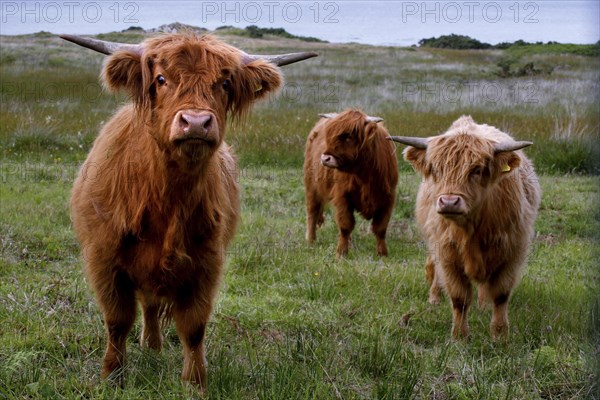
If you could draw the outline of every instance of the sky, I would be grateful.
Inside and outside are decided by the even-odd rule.
[[[600,0],[560,1],[545,0],[535,1],[347,1],[117,1],[2,1],[0,3],[0,34],[7,35],[25,34],[45,31],[53,33],[92,34],[122,30],[134,25],[148,29],[174,22],[179,22],[212,29],[225,25],[244,27],[251,25],[274,28],[281,27],[296,35],[312,36],[333,42],[354,42],[383,45],[414,45],[421,39],[454,33],[466,35],[491,44],[521,39],[531,42],[596,43],[600,38]]]

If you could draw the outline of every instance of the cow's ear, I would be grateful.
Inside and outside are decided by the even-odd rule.
[[[233,79],[232,84],[234,85],[230,102],[229,108],[235,116],[241,117],[247,112],[254,101],[266,97],[269,93],[273,93],[282,86],[283,77],[278,67],[265,60],[255,60],[250,63],[243,66],[240,71],[238,79]]]
[[[247,81],[255,99],[263,98],[265,96],[269,93],[276,92],[280,87],[283,81],[281,72],[278,67],[275,66],[269,62],[259,60],[251,63],[245,66],[245,73]]]
[[[139,99],[143,94],[143,76],[142,59],[141,55],[134,51],[126,50],[120,50],[109,56],[105,61],[102,73],[102,80],[106,88],[111,91],[125,90],[135,99]]]
[[[521,159],[517,153],[513,151],[505,152],[497,153],[494,158],[492,176],[500,176],[509,174],[512,171],[520,166]]]
[[[379,127],[378,127],[376,122],[372,121],[368,121],[366,122],[364,143],[366,143],[370,141],[377,136],[377,134]]]
[[[404,159],[412,164],[415,170],[420,173],[425,174],[425,169],[426,161],[425,163],[426,153],[426,149],[417,148],[412,146],[407,146],[403,152]]]

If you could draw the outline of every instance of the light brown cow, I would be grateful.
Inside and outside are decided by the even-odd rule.
[[[381,118],[370,117],[358,110],[350,109],[340,114],[322,114],[323,118],[317,123],[308,136],[305,152],[304,176],[307,218],[306,238],[311,244],[316,238],[316,228],[322,224],[324,219],[323,213],[325,205],[330,201],[335,207],[335,218],[339,232],[337,255],[342,256],[348,252],[355,221],[354,214],[355,210],[368,220],[372,219],[372,229],[377,241],[377,255],[384,256],[388,254],[385,238],[388,224],[394,207],[396,195],[395,191],[398,179],[397,164],[394,146],[388,140],[389,134],[381,122]]]
[[[493,314],[490,325],[491,336],[507,338],[509,328],[508,303],[511,293],[518,283],[527,254],[540,201],[541,191],[532,164],[520,150],[532,142],[516,142],[508,135],[491,126],[476,124],[471,117],[463,116],[452,124],[447,133],[426,139],[420,138],[394,137],[393,140],[409,145],[403,155],[423,177],[416,201],[416,218],[425,238],[429,251],[426,267],[431,284],[429,301],[434,304],[439,302],[439,287],[443,288],[451,299],[453,314],[452,334],[456,338],[469,335],[467,313],[472,300],[471,281],[479,285],[479,302],[481,306],[491,299],[493,303]]]
[[[221,277],[226,248],[234,234],[240,211],[235,159],[224,140],[227,116],[243,117],[254,101],[281,87],[282,79],[276,64],[283,65],[313,56],[309,53],[275,58],[275,64],[258,56],[251,56],[212,37],[189,34],[174,34],[148,39],[140,45],[123,45],[70,36],[64,38],[109,55],[104,65],[102,75],[105,86],[111,90],[125,90],[133,101],[122,107],[102,129],[87,158],[74,185],[71,201],[72,222],[83,251],[87,275],[103,314],[107,337],[107,345],[102,370],[102,377],[116,377],[125,360],[126,338],[136,318],[136,300],[141,304],[143,317],[142,344],[154,349],[161,349],[160,316],[174,319],[184,350],[183,380],[206,386],[204,335]]]

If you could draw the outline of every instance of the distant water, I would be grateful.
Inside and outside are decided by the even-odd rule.
[[[244,27],[251,25],[274,28],[281,27],[294,35],[313,36],[332,42],[355,42],[367,44],[409,46],[417,43],[420,39],[452,33],[466,35],[491,44],[522,39],[529,42],[596,43],[600,38],[600,0],[562,1],[543,0],[533,1],[278,1],[26,1],[2,1],[0,3],[0,34],[11,35],[39,32],[91,34],[122,30],[134,25],[147,29],[174,22],[178,22],[213,29],[225,25]]]

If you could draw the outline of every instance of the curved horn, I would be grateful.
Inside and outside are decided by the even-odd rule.
[[[109,55],[118,50],[125,49],[140,52],[142,46],[139,44],[130,44],[111,42],[73,35],[64,34],[59,36],[63,39],[70,41],[84,47],[94,50],[103,54]],[[310,58],[318,56],[318,54],[314,52],[302,52],[298,53],[293,53],[277,55],[250,55],[243,52],[243,61],[245,65],[257,59],[262,59],[271,62],[278,66],[283,66]]]
[[[141,45],[119,43],[106,41],[84,37],[73,35],[63,34],[59,36],[63,39],[72,42],[79,45],[96,51],[102,54],[109,55],[113,53],[118,50],[124,49],[125,50],[131,50],[137,52],[141,52]]]
[[[253,55],[244,53],[243,60],[244,64],[247,64],[253,61],[261,59],[268,61],[278,66],[283,66],[305,60],[306,59],[319,56],[314,52],[299,52],[297,53],[292,53],[277,55]]]
[[[325,118],[331,119],[337,117],[338,113],[325,113],[323,114],[318,114],[320,117]]]
[[[504,141],[506,142],[501,142],[495,145],[494,147],[494,151],[497,155],[497,153],[514,151],[530,146],[534,143],[527,141],[518,141],[514,142],[510,141]]]
[[[369,122],[376,122],[374,123],[382,122],[383,120],[383,118],[370,116],[367,116],[366,121]]]
[[[391,136],[387,139],[397,142],[417,148],[422,149],[426,149],[428,144],[428,142],[426,138],[414,137],[392,136]]]

